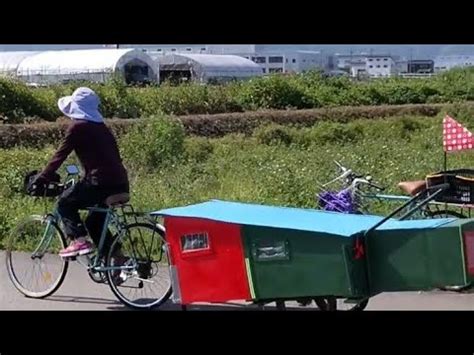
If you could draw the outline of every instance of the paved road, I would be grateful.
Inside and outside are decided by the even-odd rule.
[[[0,251],[0,310],[121,310],[125,309],[115,298],[108,286],[93,283],[89,278],[84,268],[76,263],[71,263],[66,280],[56,294],[44,300],[29,299],[18,293],[9,280],[5,267],[5,254]],[[379,295],[370,300],[367,310],[474,310],[474,294],[460,294],[438,291],[426,292],[387,293]],[[255,306],[236,304],[228,305],[194,305],[188,310],[246,310],[255,309]],[[169,302],[159,309],[163,310],[180,310],[180,307]],[[288,307],[302,309],[294,303],[289,303]],[[274,305],[269,305],[268,309],[274,309]],[[312,305],[303,309],[313,309]]]

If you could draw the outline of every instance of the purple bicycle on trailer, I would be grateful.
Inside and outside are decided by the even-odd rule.
[[[326,184],[320,185],[322,191],[317,194],[318,204],[319,208],[328,211],[353,214],[362,214],[368,212],[364,204],[364,198],[368,193],[372,195],[384,190],[384,188],[371,182],[371,176],[364,176],[355,174],[352,170],[344,167],[335,160],[336,165],[341,169],[342,174]],[[342,188],[329,190],[326,188],[338,182],[342,182]]]

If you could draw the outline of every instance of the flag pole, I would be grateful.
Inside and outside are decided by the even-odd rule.
[[[447,176],[446,177],[447,165],[447,152],[443,144],[444,161],[443,164],[444,182],[445,184],[448,183]],[[447,208],[448,210],[448,205],[446,201],[444,207],[446,212]]]

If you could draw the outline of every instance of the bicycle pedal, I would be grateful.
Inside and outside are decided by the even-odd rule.
[[[77,256],[69,256],[67,257],[61,257],[63,260],[68,261],[75,261],[77,260]]]

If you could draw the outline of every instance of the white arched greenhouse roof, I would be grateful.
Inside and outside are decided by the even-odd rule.
[[[194,54],[181,53],[177,54],[164,55],[156,57],[160,67],[161,66],[184,65],[186,64],[193,67],[198,70],[204,75],[208,77],[217,76],[242,77],[249,76],[255,76],[263,74],[262,68],[257,64],[250,60],[236,55],[223,55],[201,54]]]
[[[0,74],[8,74],[15,75],[17,74],[17,70],[21,62],[25,59],[41,52],[29,51],[12,51],[10,52],[0,52]]]
[[[17,76],[44,75],[61,75],[91,73],[108,73],[123,69],[126,64],[135,60],[139,60],[145,63],[152,69],[155,74],[157,70],[154,61],[147,54],[140,50],[136,49],[93,49],[89,50],[69,50],[40,52],[39,54],[25,58],[20,64],[17,71]]]

